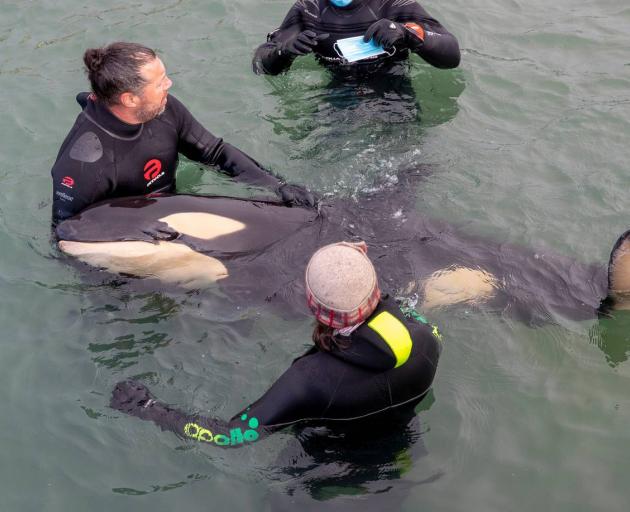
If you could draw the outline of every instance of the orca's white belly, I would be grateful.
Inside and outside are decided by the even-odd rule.
[[[105,269],[110,272],[136,276],[156,278],[168,283],[177,284],[188,287],[196,287],[208,285],[228,276],[227,268],[218,260],[195,251],[183,244],[163,241],[154,243],[136,241],[120,242],[100,242],[92,243],[68,241],[59,241],[59,248],[65,253],[75,257],[81,261],[96,267]]]

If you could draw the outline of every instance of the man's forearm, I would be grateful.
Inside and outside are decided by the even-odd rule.
[[[267,188],[275,192],[284,183],[280,179],[261,167],[258,163],[243,152],[237,148],[228,143],[223,143],[214,163],[218,166],[225,172],[239,181],[251,185],[263,187]]]

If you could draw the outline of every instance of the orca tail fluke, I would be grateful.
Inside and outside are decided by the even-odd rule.
[[[608,285],[607,296],[602,303],[603,314],[604,313],[613,309],[630,309],[630,230],[628,230],[620,236],[614,245],[609,259],[608,268]]]

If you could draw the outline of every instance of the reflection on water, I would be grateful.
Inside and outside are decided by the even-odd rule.
[[[592,343],[599,347],[603,352],[609,365],[614,368],[628,360],[630,353],[630,311],[616,311],[609,312],[601,316],[596,324],[592,326],[589,332],[589,336]]]
[[[116,374],[137,365],[156,364],[154,359],[166,358],[172,365],[187,353],[189,347],[201,345],[209,352],[228,347],[234,349],[242,342],[247,345],[255,343],[252,339],[252,320],[258,316],[257,309],[244,307],[228,300],[220,290],[209,288],[202,290],[185,290],[174,287],[167,292],[159,280],[125,279],[97,270],[81,273],[89,278],[98,273],[105,284],[112,278],[116,284],[112,287],[88,288],[87,304],[82,305],[81,314],[86,347],[92,355],[92,361],[99,367],[103,367]],[[225,339],[225,344],[217,342],[216,339]],[[193,353],[197,348],[190,348]]]
[[[181,481],[167,484],[154,484],[144,490],[125,487],[115,488],[111,489],[113,493],[131,496],[141,496],[156,493],[161,493],[178,489],[188,484],[196,482],[210,479],[211,477],[207,475],[195,474],[191,474],[186,477],[186,479]]]
[[[135,334],[130,334],[119,336],[109,343],[90,343],[87,349],[96,354],[102,353],[102,355],[94,356],[93,361],[97,364],[102,365],[110,369],[122,369],[137,364],[138,360],[142,355],[151,354],[158,348],[168,346],[172,340],[166,333],[150,331],[144,333],[138,340]]]
[[[136,365],[142,356],[154,353],[157,349],[167,347],[174,339],[169,333],[156,329],[159,324],[167,322],[181,311],[187,297],[173,298],[160,293],[134,294],[123,291],[118,297],[118,303],[112,303],[113,296],[91,295],[93,305],[83,309],[84,319],[100,326],[98,339],[92,340],[87,345],[88,350],[94,355],[93,360],[97,365],[119,370]],[[107,303],[100,303],[99,298],[103,299]]]
[[[148,323],[153,324],[169,318],[177,314],[181,305],[173,299],[167,296],[160,294],[148,294],[150,295],[130,296],[125,296],[121,298],[125,306],[128,306],[131,302],[140,301],[140,305],[139,309],[135,310],[132,316],[125,316],[123,309],[119,306],[111,305],[107,305],[100,308],[94,308],[93,312],[98,313],[101,309],[110,313],[117,312],[121,314],[102,322],[106,324],[118,322],[136,323],[141,324]]]

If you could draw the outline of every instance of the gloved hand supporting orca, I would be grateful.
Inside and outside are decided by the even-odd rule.
[[[281,198],[283,202],[289,206],[304,206],[313,208],[317,206],[319,199],[316,195],[301,185],[284,183],[277,188],[277,193]]]

